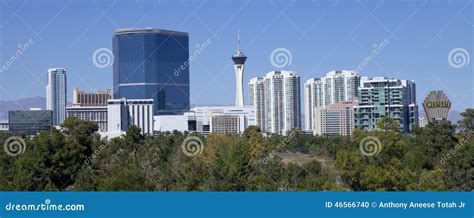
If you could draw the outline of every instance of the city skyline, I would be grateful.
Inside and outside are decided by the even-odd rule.
[[[444,90],[453,103],[453,110],[462,111],[474,102],[473,90],[465,87],[473,87],[472,63],[455,69],[449,64],[448,55],[454,48],[464,48],[470,52],[469,35],[464,33],[469,29],[469,19],[460,15],[468,12],[469,2],[447,3],[425,3],[399,4],[393,9],[411,19],[395,20],[383,14],[392,6],[390,2],[337,4],[333,5],[322,2],[319,6],[311,2],[278,4],[273,5],[269,2],[250,3],[242,0],[239,4],[231,2],[211,5],[192,3],[185,4],[165,2],[154,7],[154,2],[145,2],[143,6],[132,3],[112,4],[75,3],[60,5],[56,4],[50,9],[52,15],[65,10],[60,15],[68,17],[67,11],[77,6],[85,9],[85,14],[93,15],[98,20],[73,21],[78,27],[76,31],[66,29],[57,36],[51,36],[47,30],[65,26],[64,20],[51,17],[36,19],[37,12],[30,12],[35,3],[10,2],[4,9],[5,13],[1,18],[2,40],[0,64],[4,65],[21,45],[26,45],[32,38],[32,43],[15,62],[1,72],[0,83],[0,100],[12,100],[36,96],[45,85],[44,76],[47,68],[64,67],[68,72],[68,93],[76,87],[89,91],[112,88],[112,66],[96,67],[91,59],[95,50],[102,48],[111,48],[110,37],[114,30],[124,27],[144,27],[148,26],[190,32],[190,57],[196,47],[210,39],[211,44],[190,64],[191,104],[206,105],[232,105],[235,98],[234,87],[226,84],[235,84],[235,76],[229,56],[235,49],[235,33],[240,30],[242,48],[248,56],[243,82],[247,82],[252,78],[273,70],[288,70],[298,73],[303,81],[316,77],[320,78],[331,70],[354,70],[367,77],[383,76],[416,81],[418,88],[417,99],[423,99],[430,90]],[[177,10],[188,11],[195,6],[202,10],[194,13],[183,25],[178,25],[184,18],[171,12],[163,13],[170,16],[169,20],[154,21],[152,13],[137,16],[136,10],[145,8],[148,3],[153,10],[161,11],[174,5]],[[271,62],[271,53],[280,48],[285,48],[289,52],[289,62],[280,69],[280,65]],[[330,16],[332,10],[349,12],[343,18],[358,12],[374,12],[371,16],[358,16],[351,22]],[[278,17],[265,11],[260,14],[261,21],[249,19],[242,21],[237,18],[242,15],[255,16],[259,8],[266,7],[271,11],[283,12]],[[310,10],[326,12],[306,21],[296,13],[312,14]],[[66,54],[61,56],[48,54],[48,49],[56,50],[62,47]],[[115,20],[117,13],[130,8],[130,13],[123,19]],[[202,12],[213,8],[221,9],[214,16]],[[378,52],[368,64],[365,60],[375,48]],[[17,85],[26,78],[31,78],[23,89]],[[241,10],[225,16],[234,5]],[[219,22],[212,20],[217,16],[230,17]],[[440,14],[429,21],[425,18],[433,13]],[[435,8],[441,4],[447,4],[444,11]],[[282,28],[290,29],[289,33],[277,31]],[[244,87],[244,99],[248,99],[248,92]],[[355,6],[355,12],[347,11],[350,6]],[[452,77],[453,72],[460,77]],[[453,22],[446,24],[451,17]],[[72,95],[66,97],[70,102]],[[104,10],[106,15],[99,16]],[[267,23],[269,28],[263,31]],[[423,25],[423,30],[416,27]]]
[[[69,215],[80,217],[147,217],[163,215],[169,217],[381,217],[468,217],[474,210],[474,86],[474,70],[471,56],[474,52],[474,0],[230,0],[226,1],[212,0],[0,0],[0,163],[0,217],[63,217]]]

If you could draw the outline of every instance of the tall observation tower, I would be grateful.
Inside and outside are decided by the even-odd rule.
[[[234,63],[234,67],[236,78],[236,93],[235,106],[244,106],[243,93],[243,81],[244,65],[247,58],[248,57],[244,55],[244,53],[240,51],[240,34],[238,31],[238,37],[237,48],[236,52],[232,57],[232,59]]]

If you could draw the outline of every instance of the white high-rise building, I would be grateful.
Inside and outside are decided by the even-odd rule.
[[[46,109],[53,111],[53,125],[58,126],[56,125],[61,125],[64,121],[66,117],[66,102],[67,102],[66,98],[67,94],[66,73],[65,69],[61,68],[49,68],[48,71],[48,83],[46,87]]]
[[[257,122],[262,131],[269,133],[285,134],[293,128],[301,128],[300,88],[300,77],[295,72],[287,71],[273,71],[266,74],[265,78],[253,78],[249,83],[249,93],[251,104],[255,108],[257,116]]]
[[[307,130],[314,130],[315,126],[313,118],[314,118],[314,107],[324,107],[327,105],[343,101],[352,101],[357,95],[360,82],[360,77],[356,71],[341,70],[343,71],[331,71],[327,73],[325,77],[319,78],[314,78],[307,80],[304,86],[305,128]]]
[[[240,107],[244,106],[243,93],[243,81],[244,65],[247,58],[244,53],[240,50],[240,34],[238,34],[238,44],[236,52],[232,57],[232,59],[234,63],[234,68],[236,79],[236,91],[235,106]]]
[[[153,112],[153,99],[127,99],[124,98],[120,99],[109,99],[107,109],[108,116],[107,123],[108,123],[107,128],[108,132],[122,132],[128,130],[129,126],[134,125],[140,128],[143,134],[152,134],[153,132],[154,119]]]
[[[264,120],[265,120],[265,92],[264,87],[265,89],[265,83],[263,78],[261,77],[255,77],[257,78],[252,78],[248,84],[249,86],[249,105],[255,108],[256,124],[256,125],[260,127],[262,131],[266,132],[265,126],[262,125]]]
[[[324,105],[323,83],[322,83],[321,79],[317,78],[314,78],[307,80],[304,86],[304,101],[305,123],[305,130],[314,130],[315,128],[313,120],[314,118],[314,108],[317,107],[323,107]]]

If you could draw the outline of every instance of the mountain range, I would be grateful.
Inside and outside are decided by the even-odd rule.
[[[31,108],[41,108],[43,111],[46,107],[46,99],[43,97],[32,97],[30,98],[25,98],[23,99],[6,101],[0,100],[0,120],[4,119],[2,120],[8,119],[8,111],[15,110],[28,110]]]

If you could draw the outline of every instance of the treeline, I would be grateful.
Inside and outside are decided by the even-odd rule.
[[[250,127],[241,135],[210,135],[206,137],[177,132],[158,133],[153,136],[143,136],[137,127],[131,127],[123,137],[108,140],[100,139],[97,124],[72,118],[67,119],[60,130],[54,129],[49,132],[43,132],[31,139],[25,139],[24,152],[13,156],[8,152],[0,152],[0,190],[5,191],[327,191],[473,191],[474,184],[474,109],[469,109],[461,114],[464,118],[456,125],[447,123],[418,128],[408,134],[400,133],[397,122],[389,118],[384,118],[377,124],[378,130],[369,132],[356,130],[352,137],[320,136],[305,135],[297,129],[285,136],[272,135],[264,137],[257,127]],[[329,163],[320,163],[317,158],[307,161],[285,162],[278,154],[284,152],[331,159]],[[1,132],[0,139],[5,151],[12,148],[7,146],[13,133]],[[13,146],[22,145],[20,141]]]

